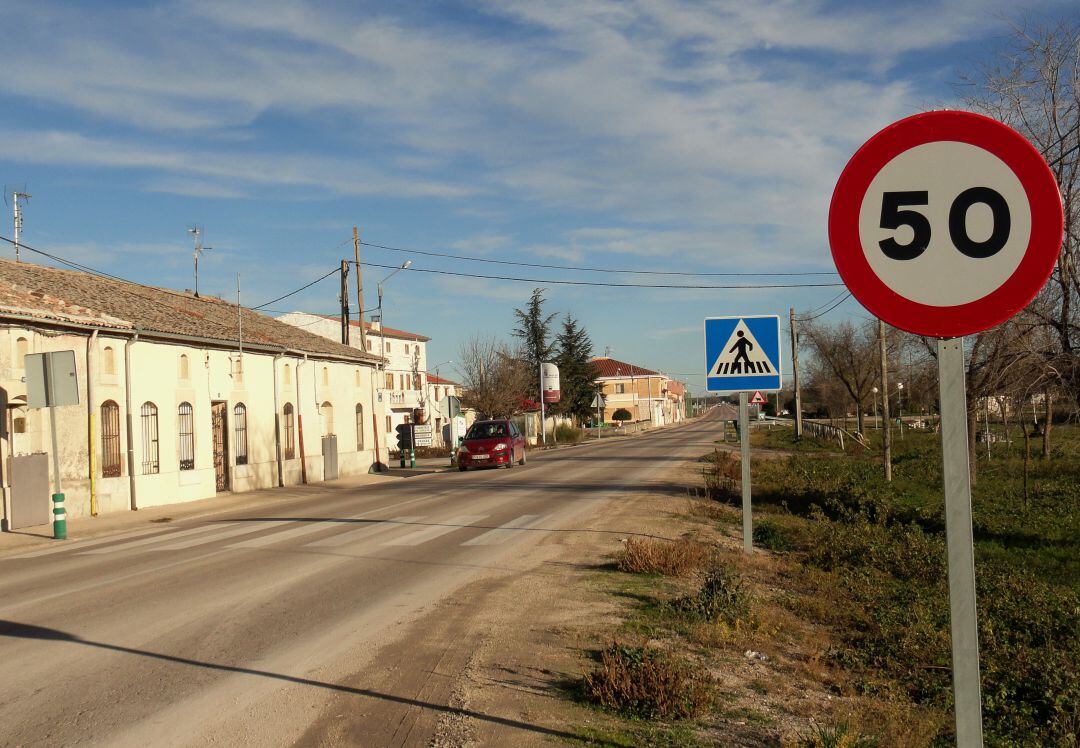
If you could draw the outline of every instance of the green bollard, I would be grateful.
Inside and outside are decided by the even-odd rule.
[[[400,452],[400,468],[406,468],[406,454],[407,450],[403,449]]]
[[[409,450],[410,464],[410,468],[416,468],[415,450]]]
[[[63,540],[67,538],[66,513],[64,505],[65,495],[62,493],[52,493],[53,511],[53,523],[54,539]]]

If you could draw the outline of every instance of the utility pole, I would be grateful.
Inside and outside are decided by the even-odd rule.
[[[802,425],[801,390],[800,391],[798,352],[798,336],[797,332],[795,312],[794,308],[789,308],[790,331],[792,355],[793,379],[795,406],[795,433],[797,439],[801,439],[803,430]]]
[[[347,346],[349,343],[349,333],[350,315],[348,285],[348,260],[341,260],[340,275],[340,294],[341,316],[341,342]]]
[[[889,420],[889,398],[887,349],[884,322],[879,319],[878,326],[878,331],[880,354],[883,433],[883,455],[885,480],[890,483],[892,478],[891,459],[891,426]]]
[[[353,231],[354,257],[356,274],[355,279],[357,295],[358,317],[359,323],[360,345],[361,350],[367,351],[366,334],[364,323],[364,305],[362,281],[362,270],[360,260],[360,244],[358,231],[358,227],[354,226]]]
[[[20,236],[23,223],[23,218],[20,207],[20,199],[27,200],[32,196],[26,192],[13,191],[13,198],[14,222],[14,240],[15,258],[16,262],[20,262]]]
[[[195,245],[193,254],[194,260],[194,282],[195,280],[194,294],[195,298],[199,298],[199,259],[202,252],[212,249],[211,247],[204,247],[202,244],[202,229],[197,224],[188,229],[188,233],[193,236]]]

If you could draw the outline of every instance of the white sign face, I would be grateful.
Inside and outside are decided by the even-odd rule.
[[[939,307],[954,306],[981,299],[1004,284],[1014,274],[1027,249],[1031,233],[1031,210],[1023,185],[1009,166],[987,150],[965,143],[939,141],[921,145],[901,153],[886,164],[870,184],[859,211],[859,234],[865,259],[881,281],[900,296],[925,305]],[[957,242],[964,246],[965,237],[983,249],[972,256],[957,249]]]
[[[548,403],[552,403],[559,402],[561,395],[560,391],[559,370],[556,364],[550,363],[541,363],[541,385],[543,402]]]
[[[27,405],[31,408],[56,407],[79,404],[79,396],[75,352],[72,350],[26,355],[24,360],[27,388]]]

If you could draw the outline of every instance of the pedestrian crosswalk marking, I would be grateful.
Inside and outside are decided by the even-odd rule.
[[[83,549],[135,537],[140,537],[153,534],[158,538],[171,535],[168,528],[157,527],[145,529],[94,539],[77,541],[9,557],[5,560],[29,559],[69,551],[77,553]]]
[[[222,529],[223,525],[219,523],[215,523],[180,531],[165,535],[158,535],[117,545],[80,552],[79,555],[102,555],[142,547],[156,543],[166,539],[170,540],[216,531]]]
[[[776,369],[745,322],[741,318],[735,326],[708,374],[709,377],[737,375],[776,374]]]
[[[356,540],[374,535],[422,520],[424,516],[406,516],[385,520],[367,520],[362,527],[308,543],[305,547],[337,547],[348,544]]]
[[[485,546],[502,544],[514,537],[528,531],[532,527],[539,523],[540,515],[530,515],[519,517],[495,529],[491,530],[463,543],[464,546]]]
[[[261,548],[279,542],[289,540],[331,528],[340,528],[341,520],[330,520],[328,521],[306,522],[295,528],[236,543],[230,544],[228,548],[241,549]],[[349,519],[355,519],[359,517],[350,517]]]
[[[247,523],[243,523],[238,526],[221,528],[222,531],[209,536],[201,536],[150,548],[147,550],[156,551],[164,551],[184,549],[262,530],[287,524],[288,520],[278,521],[259,521]]]
[[[414,546],[434,539],[485,519],[488,515],[462,515],[385,542],[384,546]]]

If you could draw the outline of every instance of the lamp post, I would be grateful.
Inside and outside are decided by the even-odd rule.
[[[897,383],[898,409],[898,413],[900,434],[900,438],[903,439],[904,433],[902,415],[902,394],[904,387],[903,383]]]
[[[872,390],[874,398],[874,414],[876,427],[880,430],[880,420],[879,416],[877,400],[877,396],[879,391],[878,387],[874,386]]]
[[[385,313],[383,299],[383,287],[392,277],[402,270],[406,269],[412,265],[411,260],[407,260],[377,283],[377,295],[378,307],[380,318],[380,357],[386,359],[385,324]],[[381,382],[381,388],[385,389],[385,382]],[[383,371],[385,374],[386,368],[384,365]]]

